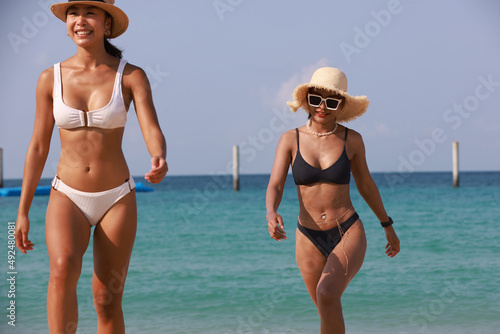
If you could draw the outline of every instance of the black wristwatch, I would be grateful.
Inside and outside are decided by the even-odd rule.
[[[390,226],[394,223],[391,217],[388,218],[390,219],[386,222],[380,222],[381,226],[385,228]]]

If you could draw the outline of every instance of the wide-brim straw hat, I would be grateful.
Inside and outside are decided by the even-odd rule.
[[[75,0],[68,0],[70,1],[59,3],[53,4],[50,8],[53,13],[56,17],[60,19],[64,22],[66,22],[66,15],[68,8],[74,5],[81,5],[79,4],[94,6],[99,8],[107,12],[112,18],[112,26],[110,36],[105,36],[108,38],[115,38],[121,35],[127,30],[129,22],[128,17],[122,10],[114,5],[115,1],[113,0],[89,0],[85,1]]]
[[[292,95],[293,101],[287,103],[293,112],[297,112],[297,109],[301,108],[308,112],[307,94],[311,88],[322,89],[336,93],[344,97],[343,105],[336,118],[336,122],[347,122],[355,119],[365,113],[369,103],[369,101],[366,96],[352,96],[347,93],[347,77],[342,71],[336,68],[328,67],[322,67],[315,71],[309,83],[300,84],[300,85],[296,87]]]

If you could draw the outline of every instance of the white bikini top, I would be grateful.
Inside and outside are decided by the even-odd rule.
[[[111,99],[105,107],[95,110],[88,111],[76,109],[66,105],[62,98],[62,80],[60,67],[60,63],[54,64],[53,111],[56,127],[64,129],[72,129],[80,127],[91,127],[109,129],[124,127],[127,120],[127,110],[123,99],[122,88],[122,82],[123,70],[127,62],[126,60],[121,60],[116,75]]]

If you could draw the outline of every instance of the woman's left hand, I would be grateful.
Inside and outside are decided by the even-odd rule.
[[[167,163],[163,157],[159,156],[154,156],[151,160],[151,164],[152,168],[151,168],[150,172],[145,174],[145,179],[151,183],[155,184],[160,183],[165,176],[168,171],[168,167]]]
[[[384,229],[388,243],[386,244],[385,251],[386,255],[392,257],[399,253],[400,249],[400,242],[393,227],[394,226],[390,226],[385,228]]]

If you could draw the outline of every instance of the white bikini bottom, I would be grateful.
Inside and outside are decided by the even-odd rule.
[[[115,188],[109,190],[98,192],[85,192],[74,189],[65,184],[56,176],[52,182],[52,187],[56,190],[66,195],[79,209],[84,215],[92,226],[93,226],[99,223],[112,206],[135,188],[134,178],[130,177],[123,184]]]

